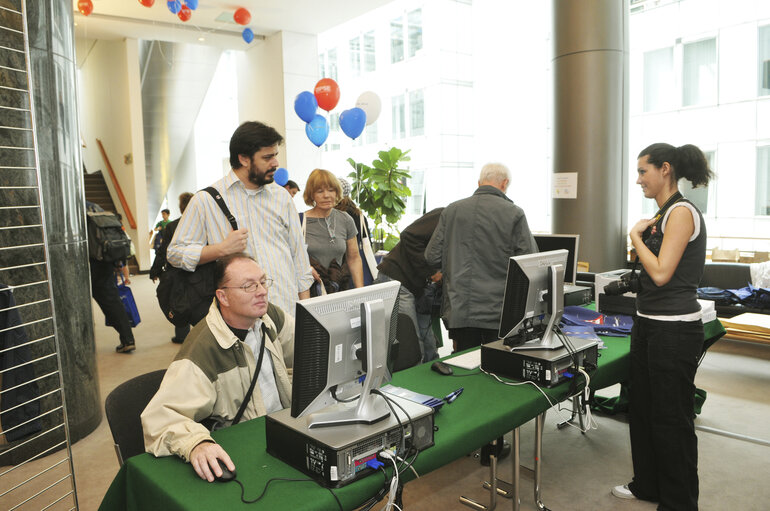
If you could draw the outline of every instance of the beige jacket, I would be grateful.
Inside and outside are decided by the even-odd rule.
[[[156,456],[177,455],[187,461],[193,448],[203,441],[213,441],[207,428],[199,422],[211,417],[230,425],[250,385],[257,361],[251,349],[234,335],[225,322],[214,300],[205,319],[194,327],[174,360],[170,365],[157,392],[141,415],[146,450]],[[270,354],[281,405],[289,408],[291,400],[290,368],[293,364],[294,346],[294,319],[276,306],[269,304],[267,313],[261,318],[267,328],[264,366]],[[241,421],[252,419],[266,414],[259,385],[256,385]]]

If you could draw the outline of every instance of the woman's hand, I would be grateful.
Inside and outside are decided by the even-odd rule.
[[[316,269],[311,267],[312,275],[315,281],[320,282],[322,282],[322,280]]]
[[[637,236],[641,239],[642,234],[648,227],[656,222],[656,217],[651,219],[642,219],[637,222],[632,228],[630,232],[631,237]]]

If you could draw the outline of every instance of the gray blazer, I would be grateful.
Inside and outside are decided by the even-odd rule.
[[[471,197],[451,203],[442,213],[437,227],[426,248],[425,255],[428,264],[442,270],[444,286],[442,313],[449,329],[471,327],[498,330],[509,257],[537,252],[537,246],[528,226],[524,211],[513,203],[502,191],[492,186],[485,185],[478,188]]]

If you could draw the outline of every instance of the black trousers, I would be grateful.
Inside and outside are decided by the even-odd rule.
[[[114,271],[114,264],[107,262],[89,260],[91,279],[92,295],[101,309],[108,321],[119,334],[121,345],[130,345],[135,343],[133,334],[128,317],[119,296]]]
[[[487,343],[498,340],[498,330],[472,327],[466,327],[464,328],[454,328],[448,330],[448,335],[455,343],[456,351],[461,351],[475,347]]]
[[[636,318],[631,334],[630,433],[634,475],[629,487],[635,496],[641,499],[659,502],[659,510],[684,511],[697,510],[699,487],[697,468],[698,449],[694,426],[694,380],[704,340],[703,322],[671,322]]]

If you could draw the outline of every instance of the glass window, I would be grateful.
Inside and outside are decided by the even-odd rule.
[[[368,72],[376,71],[375,37],[373,30],[363,35],[364,64],[364,70]]]
[[[755,215],[770,216],[770,146],[757,147],[756,187],[755,210]]]
[[[409,57],[414,57],[419,50],[422,49],[422,30],[421,9],[417,9],[408,13],[408,43],[409,41],[408,53]]]
[[[353,76],[359,76],[361,72],[361,57],[360,38],[356,37],[349,41],[349,46],[350,64],[351,72]]]
[[[423,90],[418,90],[409,92],[410,125],[410,136],[419,136],[424,134],[425,120]]]
[[[339,132],[340,130],[339,118],[339,114],[337,113],[331,113],[329,116],[329,123],[330,131]]]
[[[683,48],[683,91],[682,102],[683,106],[710,104],[717,104],[717,73],[716,50],[716,39],[713,38],[697,42],[685,44]]]
[[[673,108],[674,104],[674,89],[671,84],[674,83],[673,68],[673,48],[669,47],[658,50],[651,51],[644,54],[644,111],[646,112]]]
[[[322,53],[323,54],[320,54],[318,58],[319,62],[319,76],[322,77],[326,77],[326,68],[325,64],[326,60],[326,54]]]
[[[375,123],[368,126],[367,125],[364,131],[365,133],[365,139],[366,144],[376,144],[378,141],[378,125],[375,121]]]
[[[686,179],[680,179],[678,186],[681,193],[688,199],[705,215],[708,213],[710,188],[709,186],[693,188],[691,182]],[[703,151],[710,168],[713,170],[713,164],[715,153],[714,151]]]
[[[405,99],[403,94],[392,98],[392,138],[396,139],[405,137],[406,133],[405,118]]]
[[[338,79],[337,60],[337,49],[332,49],[328,51],[327,60],[327,73],[326,77],[330,78],[336,81]]]
[[[391,21],[391,63],[399,62],[404,60],[404,44],[403,23],[402,16],[396,19]]]
[[[770,25],[758,28],[758,56],[759,72],[758,70],[759,86],[758,95],[770,95]]]
[[[410,173],[411,176],[408,180],[408,185],[411,192],[411,196],[407,198],[406,205],[406,213],[412,215],[421,215],[424,213],[425,195],[426,190],[425,183],[425,174],[424,170],[411,170]]]

